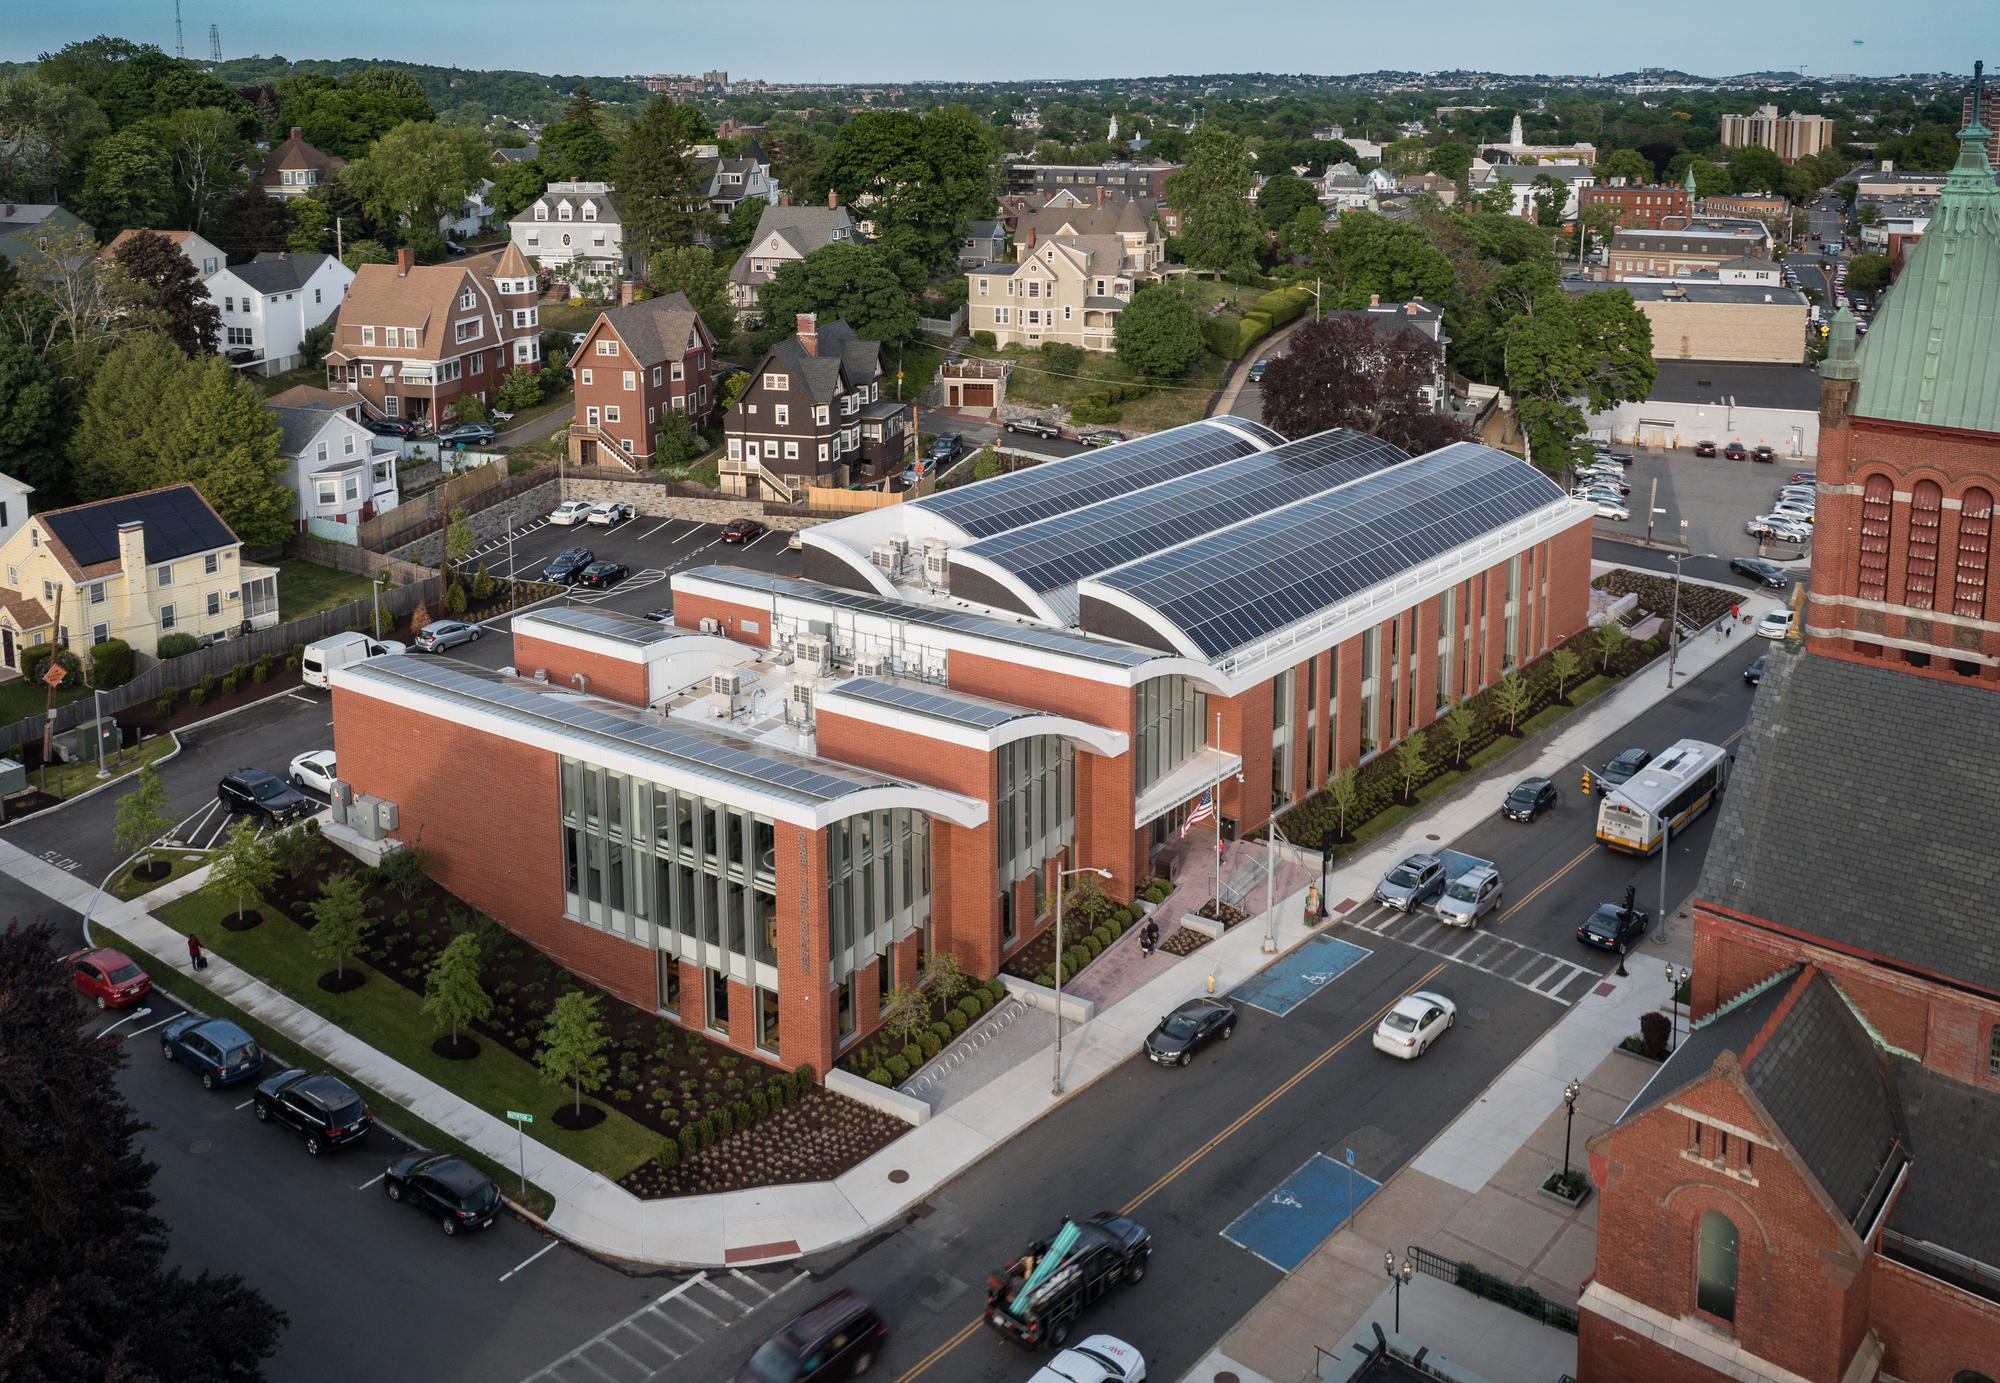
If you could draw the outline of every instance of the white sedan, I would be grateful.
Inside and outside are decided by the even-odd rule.
[[[1595,504],[1597,517],[1622,521],[1630,519],[1630,512],[1627,507],[1615,500],[1601,496],[1585,496],[1587,500]]]
[[[636,516],[636,510],[634,506],[624,503],[605,502],[591,505],[587,513],[586,520],[588,525],[610,527],[623,520],[630,519]]]
[[[1423,1055],[1431,1043],[1455,1022],[1455,1003],[1448,998],[1430,991],[1418,991],[1398,1002],[1379,1024],[1373,1038],[1375,1049],[1408,1060]]]
[[[330,798],[334,781],[337,776],[335,750],[309,751],[296,757],[290,762],[289,777],[291,782],[296,788],[309,789]]]
[[[1759,621],[1755,631],[1758,636],[1771,639],[1784,639],[1791,631],[1794,617],[1790,610],[1781,608],[1767,612]]]
[[[1112,1336],[1100,1334],[1089,1337],[1078,1345],[1065,1349],[1035,1374],[1029,1383],[1142,1383],[1146,1376],[1143,1358],[1134,1347]]]
[[[561,502],[549,515],[549,523],[558,526],[572,526],[586,521],[593,506],[590,502],[579,500]]]

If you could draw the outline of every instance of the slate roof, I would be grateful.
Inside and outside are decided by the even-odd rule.
[[[1741,1055],[1773,1014],[1789,988],[1789,980],[1775,985],[1746,1002],[1690,1031],[1683,1031],[1678,1046],[1618,1118],[1621,1123],[1707,1076],[1716,1058],[1726,1051]]]
[[[1786,1013],[1742,1067],[1747,1084],[1771,1114],[1799,1156],[1851,1225],[1879,1207],[1883,1169],[1891,1160],[1901,1135],[1896,1094],[1886,1054],[1875,1044],[1829,978],[1819,973],[1794,983],[1797,993]]]
[[[833,232],[845,228],[849,243],[858,240],[851,215],[846,207],[790,206],[780,204],[762,206],[756,235],[732,268],[731,277],[734,282],[760,284],[771,281],[769,271],[758,273],[751,269],[752,254],[764,259],[775,253],[770,246],[771,237],[777,235],[791,251],[800,257],[835,241]]]
[[[152,565],[238,544],[237,538],[193,485],[182,484],[34,515],[34,520],[50,535],[50,550],[76,580],[119,572],[118,525],[135,520],[144,523],[147,564]]]
[[[778,343],[771,349],[803,383],[814,404],[828,403],[843,391],[843,366],[847,390],[872,382],[880,376],[880,343],[858,339],[843,320],[817,326],[816,341],[817,355],[808,354],[802,342],[795,336]]]
[[[539,157],[539,143],[531,143],[523,147],[515,148],[496,148],[493,152],[493,158],[496,163],[533,161]]]
[[[698,314],[684,293],[678,291],[607,310],[602,315],[642,366],[681,360],[690,350],[702,348],[703,340]]]
[[[1700,900],[2000,995],[2000,930],[1993,927],[1990,900],[2000,896],[2000,856],[1990,844],[2000,832],[2000,698],[1988,690],[1775,648],[1768,660],[1696,893]]]
[[[265,252],[259,254],[249,263],[230,266],[226,271],[259,293],[267,294],[298,290],[303,287],[331,256],[321,253],[292,254]]]
[[[1892,1058],[1896,1082],[1903,1095],[1904,1118],[1914,1163],[1887,1226],[1909,1237],[1940,1245],[1989,1265],[2000,1265],[2000,1198],[1990,1193],[2000,1176],[2000,1095],[1937,1073],[1904,1058]]]
[[[308,144],[295,130],[289,138],[273,147],[261,163],[245,165],[253,185],[271,187],[281,185],[281,171],[313,168],[321,170],[323,174],[330,174],[344,167],[347,161],[337,156],[325,154]],[[323,175],[321,182],[329,180]]]

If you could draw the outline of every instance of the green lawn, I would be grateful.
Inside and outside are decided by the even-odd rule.
[[[517,428],[526,422],[558,410],[574,408],[574,393],[570,387],[565,386],[533,406],[523,408],[514,414],[511,420],[503,424],[495,424],[507,430]]]
[[[26,718],[44,713],[48,707],[48,689],[44,683],[22,680],[0,687],[0,724],[12,724]],[[89,688],[76,688],[76,679],[70,678],[56,691],[55,704],[59,706],[90,696]],[[23,649],[23,661],[32,649]]]
[[[566,303],[542,303],[539,308],[539,323],[544,330],[568,333],[580,332],[588,329],[604,309],[590,306],[572,306]]]
[[[64,799],[98,786],[98,763],[93,758],[85,762],[55,766],[45,773],[39,771],[29,777],[30,784]],[[141,767],[156,761],[170,751],[176,742],[172,734],[159,734],[134,749],[121,751],[122,756],[107,757],[105,767],[113,776],[112,781],[135,772]]]
[[[564,1090],[542,1083],[539,1073],[524,1057],[482,1037],[483,1054],[468,1062],[447,1061],[432,1053],[431,1044],[441,1035],[416,994],[363,964],[368,980],[361,988],[338,996],[318,988],[317,979],[333,967],[310,951],[309,933],[268,907],[263,924],[240,934],[223,929],[220,918],[235,911],[234,901],[204,890],[165,905],[155,915],[175,930],[199,936],[204,946],[387,1055],[498,1118],[513,1109],[534,1114],[529,1130],[543,1144],[616,1181],[656,1155],[660,1137],[612,1109],[603,1123],[581,1133],[564,1132],[550,1117],[565,1098]]]
[[[1139,374],[1112,355],[1086,351],[1076,378],[1050,373],[1041,354],[1016,348],[998,350],[967,343],[967,354],[1004,361],[1013,367],[1007,385],[1007,402],[1039,407],[1068,406],[1080,398],[1110,384],[1140,384]],[[1119,403],[1119,429],[1158,431],[1201,418],[1212,394],[1230,369],[1231,363],[1205,350],[1184,378],[1158,386],[1144,397]]]
[[[327,374],[324,365],[313,367],[304,367],[273,376],[250,375],[266,398],[270,398],[299,385],[306,385],[322,389],[326,388]]]
[[[369,597],[371,581],[363,576],[298,558],[282,558],[274,564],[279,568],[278,587],[282,620],[288,622]]]
[[[523,1195],[517,1164],[509,1166],[487,1159],[344,1071],[335,1072],[362,1096],[382,1124],[432,1150],[453,1152],[482,1169],[511,1200],[544,1219],[554,1210],[554,1197],[532,1182]],[[268,1026],[171,967],[156,964],[147,967],[155,988],[183,1005],[208,1016],[228,1018],[249,1032],[263,1049],[290,1066],[326,1070],[326,1062]],[[141,951],[99,922],[92,925],[102,941],[136,956]]]
[[[169,864],[170,872],[159,879],[148,882],[133,878],[133,872],[138,862],[132,861],[121,867],[108,883],[106,891],[115,897],[129,902],[208,863],[210,853],[205,850],[161,849],[154,857]]]

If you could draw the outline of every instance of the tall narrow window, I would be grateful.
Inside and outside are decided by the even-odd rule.
[[[1701,1216],[1697,1292],[1697,1307],[1705,1313],[1725,1321],[1733,1322],[1736,1299],[1739,1236],[1736,1226],[1721,1212],[1710,1210]]]
[[[1918,609],[1933,610],[1935,602],[1938,554],[1941,526],[1942,490],[1934,481],[1924,480],[1913,486],[1904,603]]]
[[[1859,547],[1857,595],[1863,600],[1885,601],[1891,523],[1893,508],[1893,486],[1888,476],[1878,473],[1869,477],[1864,486]]]
[[[723,972],[711,969],[708,973],[709,983],[707,1025],[710,1029],[725,1033],[729,1032],[729,992],[727,976]]]
[[[1953,612],[1958,616],[1977,619],[1984,618],[1986,577],[1989,558],[1993,503],[1991,494],[1982,488],[1972,488],[1962,498],[1958,537]]]

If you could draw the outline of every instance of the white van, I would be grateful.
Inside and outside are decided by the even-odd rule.
[[[309,686],[324,689],[329,686],[329,675],[334,669],[371,658],[406,653],[408,647],[399,641],[372,639],[358,633],[344,633],[309,643],[305,647],[301,663],[302,680]]]

